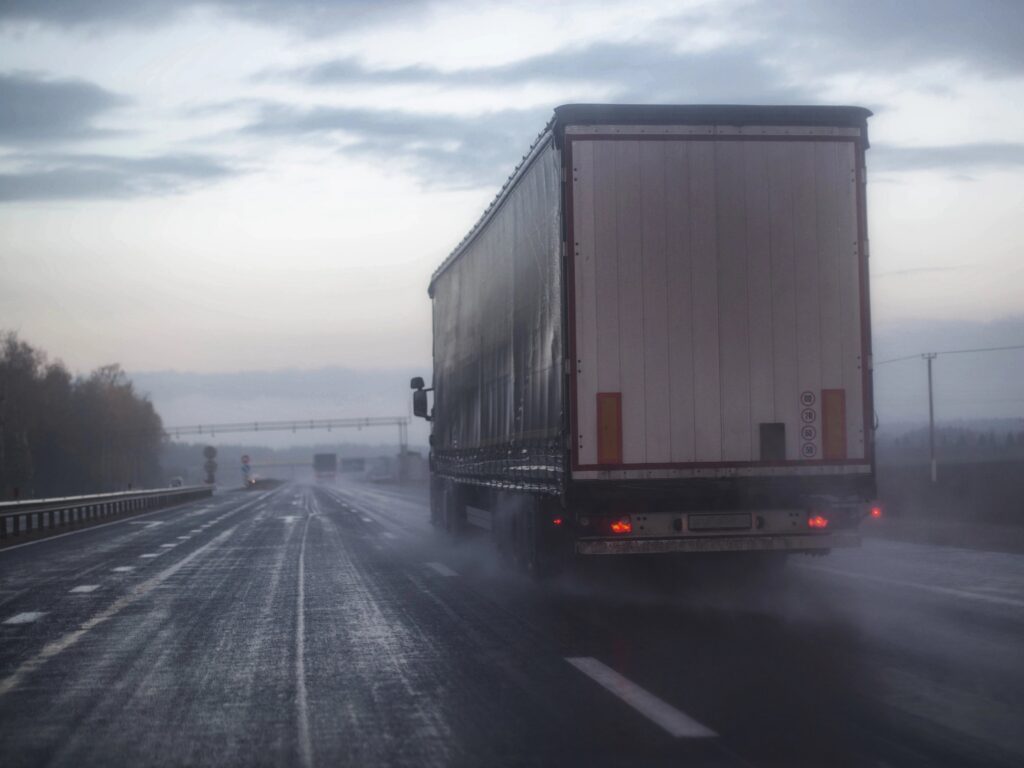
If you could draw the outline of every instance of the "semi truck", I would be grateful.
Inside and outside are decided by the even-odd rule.
[[[314,477],[316,482],[326,482],[331,483],[336,481],[338,465],[338,458],[336,453],[318,453],[313,455],[313,463]]]
[[[836,106],[561,105],[480,219],[432,275],[433,377],[429,388],[420,376],[412,380],[414,414],[430,420],[431,519],[454,536],[475,528],[489,531],[499,548],[532,573],[548,573],[573,558],[737,552],[756,554],[817,553],[859,544],[858,526],[866,516],[879,516],[875,480],[865,173],[868,109]]]

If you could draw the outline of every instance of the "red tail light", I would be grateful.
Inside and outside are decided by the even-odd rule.
[[[819,514],[814,514],[808,518],[807,524],[810,528],[823,529],[827,527],[829,523],[827,518]]]
[[[870,517],[876,519],[880,519],[883,514],[883,509],[880,504],[876,504],[871,507],[870,512]]]
[[[556,517],[552,519],[552,524],[556,526],[561,526],[563,523],[563,518],[559,517]]]
[[[628,516],[622,516],[611,523],[610,527],[612,532],[616,534],[626,534],[631,533],[632,527],[631,518]]]

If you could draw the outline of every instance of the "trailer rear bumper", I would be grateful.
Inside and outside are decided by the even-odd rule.
[[[837,532],[825,534],[740,536],[687,538],[655,538],[583,540],[576,541],[576,553],[583,555],[659,554],[685,552],[792,551],[817,551],[835,548],[860,546],[861,536],[853,532]]]

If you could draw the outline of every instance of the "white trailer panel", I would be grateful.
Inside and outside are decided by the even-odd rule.
[[[570,129],[573,285],[572,320],[575,336],[574,477],[603,477],[692,476],[694,469],[743,469],[743,474],[803,473],[812,466],[848,473],[869,467],[864,426],[863,322],[859,256],[855,136],[847,129],[735,131],[661,128],[631,135],[620,127],[612,136],[598,128]]]

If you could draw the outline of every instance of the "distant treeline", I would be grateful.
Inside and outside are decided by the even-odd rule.
[[[936,454],[939,459],[957,462],[980,462],[1019,459],[1024,459],[1024,429],[980,429],[969,427],[942,425],[935,429]],[[889,437],[880,434],[876,440],[879,463],[912,463],[925,460],[929,457],[929,433],[926,427],[899,436]]]
[[[60,362],[49,363],[44,353],[24,342],[11,332],[0,334],[0,499],[31,498],[95,493],[151,486],[160,483],[159,457],[162,438],[162,423],[151,402],[135,392],[132,384],[118,365],[103,366],[86,376],[72,376]]]

